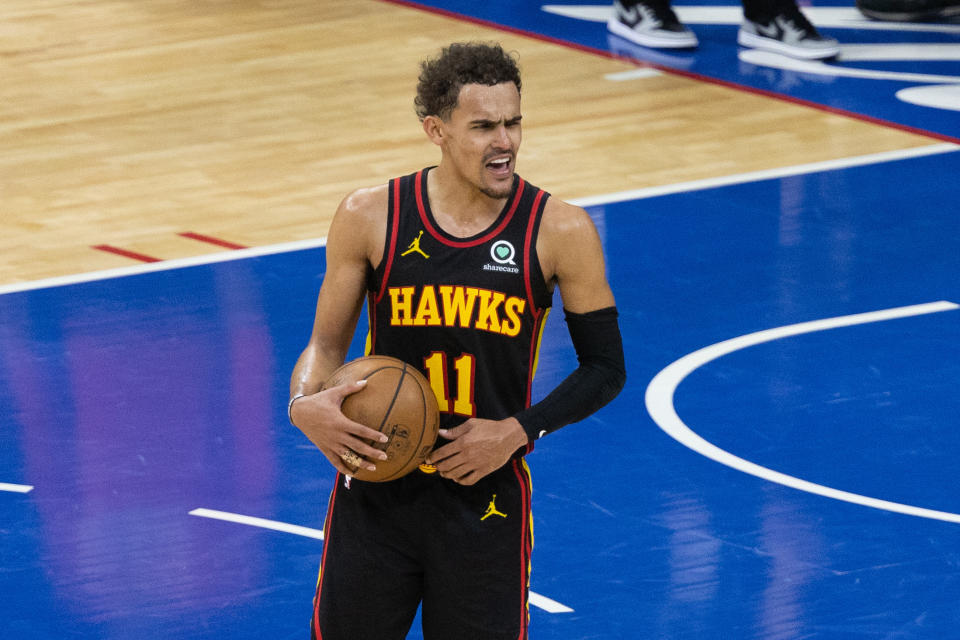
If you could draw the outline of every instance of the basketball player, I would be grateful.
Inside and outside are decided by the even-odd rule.
[[[618,393],[626,378],[614,297],[606,279],[600,239],[586,211],[552,197],[514,173],[521,137],[520,76],[516,61],[495,44],[453,44],[422,64],[415,104],[426,135],[441,151],[439,165],[347,195],[336,212],[327,240],[327,269],[318,299],[313,333],[292,374],[289,416],[339,472],[325,521],[325,545],[314,605],[312,637],[328,640],[399,640],[405,638],[420,603],[426,640],[512,640],[527,638],[529,558],[532,544],[529,473],[523,459],[535,440],[600,408]],[[371,469],[383,455],[362,439],[379,439],[381,434],[349,420],[339,411],[343,397],[362,388],[362,382],[319,391],[325,378],[344,361],[365,297],[370,321],[369,352],[397,357],[419,368],[430,381],[441,409],[441,440],[421,469],[393,482],[366,483],[351,479],[342,456],[357,452]],[[581,365],[545,399],[530,407],[531,386],[539,341],[555,287],[560,289],[567,324]]]

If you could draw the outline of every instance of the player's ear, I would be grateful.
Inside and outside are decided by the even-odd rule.
[[[429,139],[438,146],[442,144],[444,140],[443,122],[438,116],[430,115],[424,118],[423,123],[423,128]]]

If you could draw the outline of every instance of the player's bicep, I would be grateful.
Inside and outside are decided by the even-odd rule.
[[[326,248],[326,269],[318,298],[312,340],[316,346],[336,351],[341,358],[349,346],[364,300],[370,269],[370,245],[378,240],[372,237],[378,230],[371,228],[370,217],[366,211],[348,198],[339,208],[331,225]]]
[[[564,204],[562,209],[556,211],[545,239],[548,245],[545,249],[550,257],[553,275],[560,290],[564,308],[575,313],[584,313],[615,305],[614,297],[606,277],[606,269],[601,240],[594,224],[583,209]]]
[[[311,340],[315,347],[336,351],[339,358],[344,356],[356,327],[365,294],[365,273],[339,264],[329,264],[318,296],[313,330]]]

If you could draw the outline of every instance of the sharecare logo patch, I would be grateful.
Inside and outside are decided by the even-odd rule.
[[[512,273],[519,273],[520,271],[516,264],[515,259],[516,252],[514,246],[509,242],[505,240],[499,240],[492,245],[490,251],[490,256],[496,264],[487,263],[482,267],[486,271],[496,271]]]
[[[491,247],[491,256],[493,260],[499,264],[507,264],[516,266],[514,260],[515,254],[515,250],[513,246],[509,241],[501,240],[494,243]]]

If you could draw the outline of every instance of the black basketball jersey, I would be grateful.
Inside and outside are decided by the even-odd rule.
[[[543,210],[549,194],[515,176],[513,190],[497,219],[487,230],[468,238],[457,238],[443,231],[434,218],[427,195],[427,169],[390,181],[387,232],[383,258],[372,274],[368,299],[370,330],[367,353],[395,356],[420,369],[429,380],[440,405],[442,428],[452,428],[470,417],[505,419],[528,406],[542,331],[552,300],[536,255],[536,241]]]

